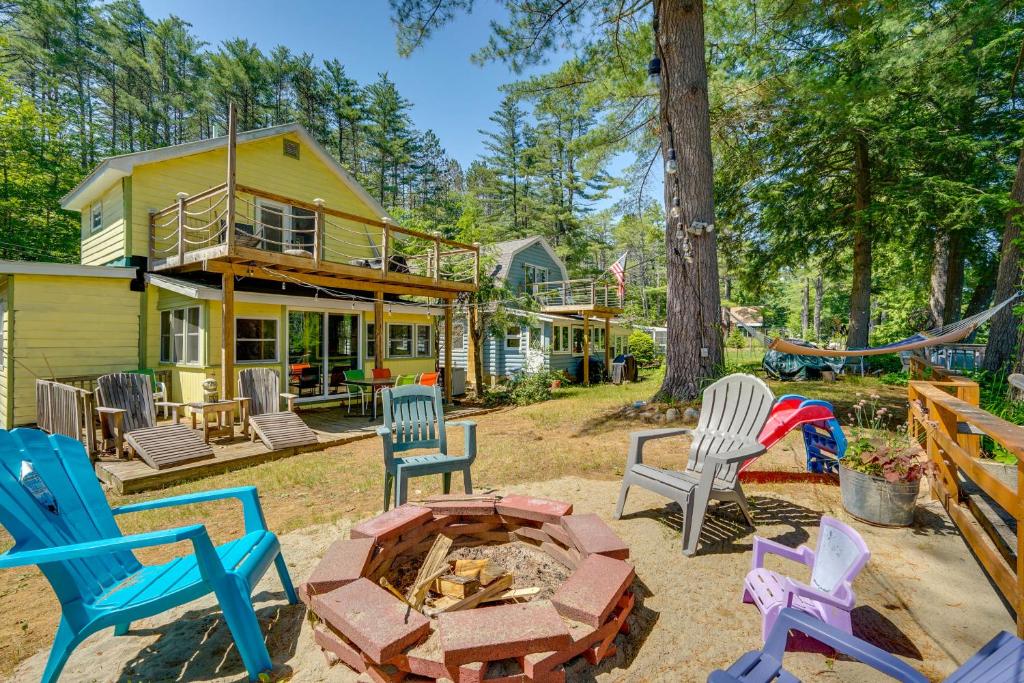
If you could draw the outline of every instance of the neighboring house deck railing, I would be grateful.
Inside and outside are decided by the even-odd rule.
[[[317,270],[324,264],[338,264],[374,270],[385,280],[389,274],[410,275],[435,282],[477,284],[479,269],[479,245],[468,245],[421,232],[351,214],[326,206],[322,199],[305,201],[238,184],[231,195],[225,183],[193,195],[179,193],[176,203],[150,214],[150,259],[155,271],[211,258],[236,257],[275,264],[282,257],[307,259],[310,270]],[[229,216],[233,216],[233,231],[227,228]]]
[[[622,301],[615,283],[597,281],[589,279],[569,280],[537,283],[532,286],[534,298],[543,309],[577,309],[582,310],[605,309],[621,309]]]

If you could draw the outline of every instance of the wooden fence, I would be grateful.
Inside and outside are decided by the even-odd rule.
[[[908,384],[909,430],[911,437],[923,444],[929,460],[934,466],[929,473],[932,495],[941,502],[973,551],[1006,600],[1017,612],[1017,636],[1024,636],[1024,538],[1020,533],[1024,510],[1017,491],[1024,490],[1024,470],[1021,465],[1024,455],[1024,429],[982,410],[977,404],[978,386],[969,380],[950,373],[934,381],[913,378]],[[973,509],[963,486],[963,479],[968,479],[1017,521],[1015,559],[1001,552],[993,531]],[[977,456],[982,433],[1018,458],[1015,487],[1009,485],[986,468]]]

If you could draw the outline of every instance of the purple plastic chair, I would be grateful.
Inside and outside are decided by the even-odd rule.
[[[855,605],[855,596],[851,583],[870,558],[870,552],[860,535],[850,527],[829,516],[822,516],[817,548],[813,551],[805,545],[794,549],[770,540],[755,536],[753,546],[753,565],[744,582],[743,601],[757,605],[763,616],[762,638],[766,640],[781,610],[791,608],[807,613],[847,633],[852,633],[850,612]],[[764,568],[764,557],[770,553],[798,562],[812,568],[809,585]]]
[[[708,683],[800,683],[800,679],[782,667],[789,630],[801,632],[868,666],[890,678],[906,683],[928,683],[929,679],[893,655],[873,645],[830,626],[811,616],[792,609],[783,609],[762,650],[749,651],[727,669],[711,672]],[[1004,630],[998,634],[946,679],[943,683],[1020,683],[1024,678],[1024,642]]]

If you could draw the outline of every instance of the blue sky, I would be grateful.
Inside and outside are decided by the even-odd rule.
[[[213,49],[225,39],[242,36],[256,43],[264,52],[281,43],[295,52],[310,52],[320,61],[337,57],[352,77],[365,84],[376,79],[378,73],[386,71],[396,83],[401,93],[413,103],[412,116],[417,129],[434,129],[448,153],[466,167],[484,149],[477,129],[491,127],[488,118],[502,100],[499,86],[517,78],[503,63],[491,63],[481,67],[470,62],[470,55],[485,43],[490,32],[489,22],[502,16],[501,9],[482,1],[472,14],[460,16],[408,58],[399,58],[395,46],[395,31],[391,23],[388,3],[384,0],[342,0],[333,2],[305,0],[141,0],[149,17],[161,18],[173,13],[192,24],[195,33]]]

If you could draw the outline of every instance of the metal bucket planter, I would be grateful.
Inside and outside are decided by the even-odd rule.
[[[882,526],[893,527],[909,526],[913,523],[915,506],[920,489],[920,481],[893,483],[883,478],[859,472],[840,465],[839,476],[843,507],[851,515],[862,521]]]

